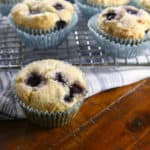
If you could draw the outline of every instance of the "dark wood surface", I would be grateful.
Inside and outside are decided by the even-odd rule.
[[[0,150],[33,150],[38,150],[53,149],[62,150],[60,149],[69,150],[107,150],[150,150],[150,79],[148,79],[129,86],[128,86],[107,91],[96,95],[86,100],[80,110],[76,117],[72,122],[72,123],[64,127],[55,129],[44,129],[30,124],[27,120],[9,121],[0,121]]]

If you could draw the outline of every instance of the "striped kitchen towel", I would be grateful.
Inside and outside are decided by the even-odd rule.
[[[97,67],[93,66],[95,67],[81,67],[81,68],[85,73],[86,78],[88,86],[88,96],[91,96],[95,94],[112,88],[119,87],[133,83],[141,80],[150,77],[150,67],[119,67],[115,66],[111,67]],[[12,90],[10,85],[13,77],[16,73],[15,71],[0,71],[0,118],[1,120],[5,119],[23,119],[27,117],[23,113],[22,109],[18,103],[15,99],[13,95]]]

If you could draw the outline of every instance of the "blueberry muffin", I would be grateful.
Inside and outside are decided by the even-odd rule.
[[[15,83],[15,90],[17,95],[22,102],[37,110],[47,112],[45,111],[52,112],[62,112],[67,110],[72,107],[78,102],[83,100],[85,96],[86,92],[86,83],[83,74],[80,70],[73,66],[69,64],[60,61],[54,60],[49,60],[51,59],[47,60],[36,61],[28,65],[20,71],[16,78]]]
[[[76,3],[87,20],[92,16],[95,15],[95,14],[100,12],[104,9],[108,7],[116,6],[125,5],[126,5],[130,3],[130,0],[76,0]]]
[[[20,3],[13,7],[10,14],[8,19],[10,24],[16,31],[18,35],[22,41],[25,45],[34,49],[44,49],[48,50],[50,48],[55,48],[63,42],[71,31],[73,30],[76,25],[78,21],[78,16],[73,6],[70,2],[62,0],[54,0],[56,1],[50,0],[25,0],[24,2]]]
[[[150,11],[150,0],[140,0],[140,4],[148,11]]]
[[[130,58],[134,58],[138,56],[141,56],[150,55],[150,15],[145,11],[141,9],[138,9],[132,6],[121,6],[117,7],[109,7],[103,10],[101,13],[97,14],[90,18],[88,22],[88,26],[95,39],[100,46],[102,51],[105,55],[110,56],[114,58],[121,58],[125,59]]]
[[[106,7],[113,6],[125,5],[126,4],[130,1],[128,0],[87,0],[87,3],[92,5],[99,6],[97,5],[102,5]]]
[[[86,84],[83,73],[77,68],[67,63],[56,60],[48,59],[46,60],[42,60],[33,62],[22,69],[15,78],[15,82],[14,86],[15,90],[15,96],[18,100],[24,111],[28,119],[32,122],[38,125],[46,127],[60,127],[64,125],[69,123],[74,118],[78,111],[85,97],[87,90]]]
[[[143,39],[150,29],[150,17],[148,13],[141,9],[138,9],[132,6],[121,6],[119,7],[113,7],[105,9],[98,17],[97,20],[97,25],[100,31],[104,33],[118,38],[129,39]]]
[[[74,8],[72,4],[66,1],[62,0],[57,0],[53,1],[49,0],[30,0],[32,1],[27,0],[23,2],[16,5],[16,7],[15,5],[11,11],[11,15],[13,20],[16,25],[20,27],[32,29],[53,30],[56,28],[62,28],[66,26],[71,20],[74,12]]]

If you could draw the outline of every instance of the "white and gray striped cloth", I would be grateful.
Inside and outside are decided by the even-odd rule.
[[[114,67],[85,67],[81,68],[85,73],[88,86],[88,96],[90,96],[102,91],[117,87],[119,87],[133,83],[141,80],[150,77],[150,67],[116,67],[112,66]],[[21,119],[25,118],[25,116],[20,106],[14,98],[13,94],[12,93],[11,86],[10,86],[13,76],[16,72],[14,71],[0,71],[0,118],[1,120],[6,119]]]

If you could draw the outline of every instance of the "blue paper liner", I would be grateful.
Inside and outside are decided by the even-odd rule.
[[[75,0],[76,3],[79,8],[84,16],[84,18],[85,16],[87,20],[92,16],[95,14],[96,14],[102,10],[103,8],[104,10],[104,6],[98,7],[87,4],[85,0]]]
[[[76,0],[65,0],[71,2],[72,3],[76,2],[74,1]]]
[[[81,106],[84,101],[85,100],[82,100],[73,105],[72,107],[67,110],[63,112],[47,112],[49,111],[43,112],[36,109],[31,108],[33,107],[28,106],[24,103],[17,97],[15,93],[14,94],[15,99],[19,102],[19,103],[23,109],[23,110],[26,115],[27,119],[33,123],[34,124],[38,125],[42,127],[54,128],[61,127],[65,125],[70,123],[76,115],[79,110]]]
[[[98,14],[94,16],[88,21],[88,25],[89,29],[98,43],[101,47],[102,48],[102,52],[106,55],[108,55],[119,58],[128,58],[145,55],[150,55],[150,42],[149,33],[144,39],[140,40],[124,39],[122,39],[113,37],[109,35],[107,35],[101,32],[100,31],[97,26],[97,20]]]
[[[10,12],[10,11],[14,4],[7,3],[9,4],[0,3],[0,12],[3,16],[7,16]]]
[[[28,120],[34,124],[35,124],[42,127],[53,128],[61,127],[65,125],[70,123],[76,115],[78,112],[81,106],[84,101],[84,99],[81,100],[76,103],[71,107],[66,110],[67,111],[60,112],[56,112],[40,111],[37,109],[35,109],[26,104],[16,95],[14,85],[15,78],[14,78],[11,86],[12,86],[13,93],[14,97],[18,103],[19,103],[23,110]]]
[[[17,3],[21,1],[22,0],[8,0],[8,1],[4,3],[5,2],[0,2],[0,13],[4,16],[8,16],[8,14],[9,14],[12,7]]]
[[[69,24],[64,28],[59,30],[51,31],[37,30],[23,29],[16,26],[12,19],[11,15],[9,15],[8,19],[11,26],[14,28],[22,42],[27,46],[36,49],[47,49],[51,48],[56,47],[64,41],[67,36],[74,28],[78,21],[78,17],[77,13],[74,13],[72,18]]]

